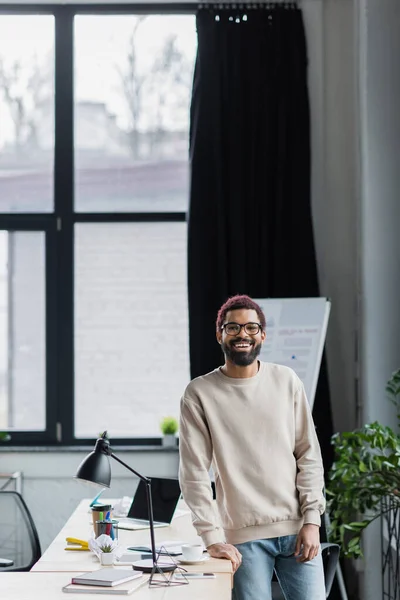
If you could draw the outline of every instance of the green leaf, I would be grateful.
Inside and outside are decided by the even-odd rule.
[[[350,540],[348,544],[348,548],[350,551],[354,551],[354,549],[358,546],[360,542],[360,538],[359,536],[355,536]]]
[[[350,525],[353,530],[361,530],[365,528],[368,525],[369,521],[364,521],[360,522],[351,522]]]

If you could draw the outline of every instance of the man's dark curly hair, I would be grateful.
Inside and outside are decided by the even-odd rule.
[[[266,320],[262,308],[247,295],[235,295],[227,300],[221,307],[218,312],[216,323],[216,328],[219,332],[226,318],[227,313],[232,310],[245,309],[252,310],[256,310],[261,326],[264,331],[266,327]]]

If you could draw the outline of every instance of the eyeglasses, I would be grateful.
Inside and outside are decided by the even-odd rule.
[[[261,324],[254,322],[249,322],[245,324],[239,324],[235,322],[228,322],[221,327],[221,330],[224,330],[226,334],[231,336],[238,335],[243,327],[245,332],[249,335],[257,335],[262,328]]]

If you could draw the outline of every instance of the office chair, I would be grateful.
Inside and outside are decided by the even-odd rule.
[[[13,491],[0,491],[0,565],[12,561],[11,566],[0,566],[0,573],[6,571],[29,571],[41,556],[41,549],[38,534],[33,520],[29,510],[21,495],[17,492]]]

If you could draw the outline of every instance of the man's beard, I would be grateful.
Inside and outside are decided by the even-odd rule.
[[[233,340],[233,342],[227,343],[222,342],[221,346],[226,358],[227,358],[233,363],[238,366],[249,366],[254,362],[261,352],[262,344],[253,342],[248,340]],[[236,350],[232,344],[239,341],[243,342],[244,341],[251,343],[252,345],[247,351],[241,350]]]

